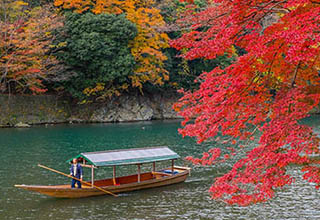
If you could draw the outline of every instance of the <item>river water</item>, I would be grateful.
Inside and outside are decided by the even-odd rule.
[[[223,164],[213,167],[193,167],[192,174],[186,182],[174,185],[122,194],[117,198],[110,196],[104,196],[80,199],[57,199],[15,188],[13,184],[61,184],[71,182],[67,178],[37,167],[38,163],[48,166],[67,173],[69,166],[65,161],[81,152],[125,148],[159,146],[168,146],[179,154],[182,158],[189,155],[199,156],[204,151],[213,146],[209,144],[198,145],[193,139],[187,138],[183,139],[178,133],[179,121],[156,121],[150,122],[115,124],[63,125],[33,127],[29,129],[0,129],[0,136],[0,187],[0,219],[90,219],[105,219],[109,220],[130,219],[150,219],[154,220],[167,219],[320,219],[320,194],[313,185],[302,180],[299,176],[300,172],[297,166],[288,171],[297,177],[296,182],[278,191],[276,197],[268,202],[247,207],[230,206],[218,201],[211,200],[209,195],[208,190],[214,178],[221,175],[230,168],[232,164]],[[122,166],[116,171],[120,176],[136,172],[136,166]],[[108,168],[101,168],[96,173],[97,178],[112,177],[112,170]],[[320,131],[320,118],[314,117],[306,120],[306,124],[313,125],[315,130]],[[90,179],[90,170],[85,169],[85,179]],[[151,165],[143,165],[143,170],[151,170]],[[178,165],[190,165],[180,159]],[[170,165],[169,161],[167,165],[163,162],[160,166]]]

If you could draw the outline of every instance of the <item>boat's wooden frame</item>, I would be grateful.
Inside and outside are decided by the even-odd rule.
[[[190,168],[186,167],[174,166],[172,161],[172,166],[168,170],[172,171],[168,173],[161,171],[155,171],[155,167],[153,163],[153,168],[152,172],[141,173],[139,168],[138,174],[127,176],[115,177],[115,169],[113,178],[101,180],[95,180],[94,183],[97,186],[103,189],[113,193],[120,193],[144,189],[157,187],[169,185],[179,183],[185,181],[190,173]],[[96,188],[88,186],[83,186],[83,188],[71,188],[70,185],[54,185],[50,186],[34,185],[15,185],[15,187],[37,192],[43,194],[54,197],[63,198],[78,198],[94,196],[105,195],[104,192]]]

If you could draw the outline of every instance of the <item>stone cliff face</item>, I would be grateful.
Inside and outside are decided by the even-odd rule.
[[[90,104],[82,105],[72,104],[70,100],[49,95],[34,96],[20,95],[14,96],[0,95],[0,126],[4,127],[17,125],[61,123],[75,123],[73,122],[90,123],[117,122],[140,121],[162,119],[174,119],[179,118],[176,113],[172,108],[173,103],[178,100],[178,96],[174,93],[169,95],[150,95],[146,96],[138,95],[125,95],[111,99],[99,104]]]
[[[68,109],[65,100],[59,100],[53,96],[26,96],[28,95],[20,96],[16,96],[0,95],[0,126],[13,126],[17,124],[29,124],[62,123],[67,121],[68,115]]]
[[[178,100],[175,96],[168,97],[164,97],[160,95],[155,95],[153,96],[123,96],[116,99],[94,110],[89,120],[93,122],[113,122],[136,121],[142,121],[156,119],[173,119],[177,118],[177,114],[172,108],[173,103]]]

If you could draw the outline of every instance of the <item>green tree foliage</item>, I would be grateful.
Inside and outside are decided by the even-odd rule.
[[[169,55],[167,55],[168,59],[166,63],[165,62],[166,67],[170,72],[170,79],[169,83],[164,86],[174,89],[178,89],[183,88],[190,90],[198,89],[199,84],[198,77],[204,72],[209,72],[212,68],[219,67],[224,68],[228,66],[232,63],[233,58],[230,58],[226,56],[220,56],[215,59],[204,59],[186,60],[178,56],[178,52],[175,49],[171,48],[167,51]]]
[[[76,98],[83,99],[87,96],[91,95],[98,97],[109,96],[111,91],[116,92],[120,86],[123,88],[127,87],[128,76],[132,75],[135,62],[127,43],[136,36],[137,32],[136,26],[126,19],[124,15],[103,14],[95,15],[91,13],[80,14],[74,13],[70,13],[66,15],[66,20],[64,30],[59,33],[59,39],[55,44],[55,48],[58,52],[56,54],[58,58],[70,67],[71,71],[75,72],[75,75],[62,83],[62,86]]]
[[[192,90],[198,88],[199,84],[195,81],[199,75],[203,72],[210,71],[214,68],[218,66],[224,68],[230,65],[233,59],[229,57],[225,56],[220,56],[215,59],[203,59],[187,60],[181,57],[182,54],[186,52],[185,50],[179,51],[173,48],[165,48],[165,54],[168,58],[165,63],[165,68],[170,74],[170,79],[167,83],[160,87],[155,87],[154,85],[150,85],[146,88],[151,92],[154,92],[155,89],[165,90],[169,89],[174,90],[181,88],[184,88]],[[181,37],[184,32],[188,31],[184,24],[179,24],[179,19],[187,14],[185,13],[199,12],[205,9],[208,3],[207,0],[198,0],[194,1],[194,4],[191,8],[188,3],[177,0],[163,0],[158,4],[158,8],[161,10],[161,14],[167,24],[167,28],[166,31],[170,39],[175,39]]]

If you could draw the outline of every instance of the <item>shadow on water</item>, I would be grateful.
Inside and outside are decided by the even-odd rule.
[[[298,178],[295,183],[280,190],[275,198],[269,202],[248,207],[228,206],[222,202],[211,200],[208,190],[214,178],[220,176],[232,167],[232,163],[211,167],[194,167],[190,177],[183,183],[153,189],[149,189],[122,194],[116,198],[109,196],[103,196],[79,199],[57,199],[15,188],[13,184],[39,184],[43,185],[69,183],[69,179],[39,168],[36,164],[40,163],[67,173],[69,167],[66,160],[81,152],[138,147],[161,146],[167,145],[183,157],[190,155],[198,156],[213,146],[208,143],[199,145],[189,138],[182,139],[177,132],[179,125],[177,121],[157,121],[150,122],[115,124],[65,125],[49,126],[39,126],[29,129],[0,129],[0,145],[2,166],[0,170],[0,219],[106,219],[110,220],[127,219],[166,219],[287,219],[320,219],[320,200],[319,191],[315,189],[313,185],[299,178],[300,172],[297,166],[288,171]],[[117,171],[119,175],[125,175],[136,172],[136,168],[132,166],[121,166]],[[107,168],[96,171],[96,178],[105,178],[112,176],[112,170]],[[320,131],[320,118],[313,118],[304,122],[313,126],[315,130]],[[90,171],[85,169],[85,178],[90,178]],[[186,165],[181,159],[177,165]],[[152,169],[147,165],[142,168],[146,170]],[[166,166],[165,163],[158,166]]]

